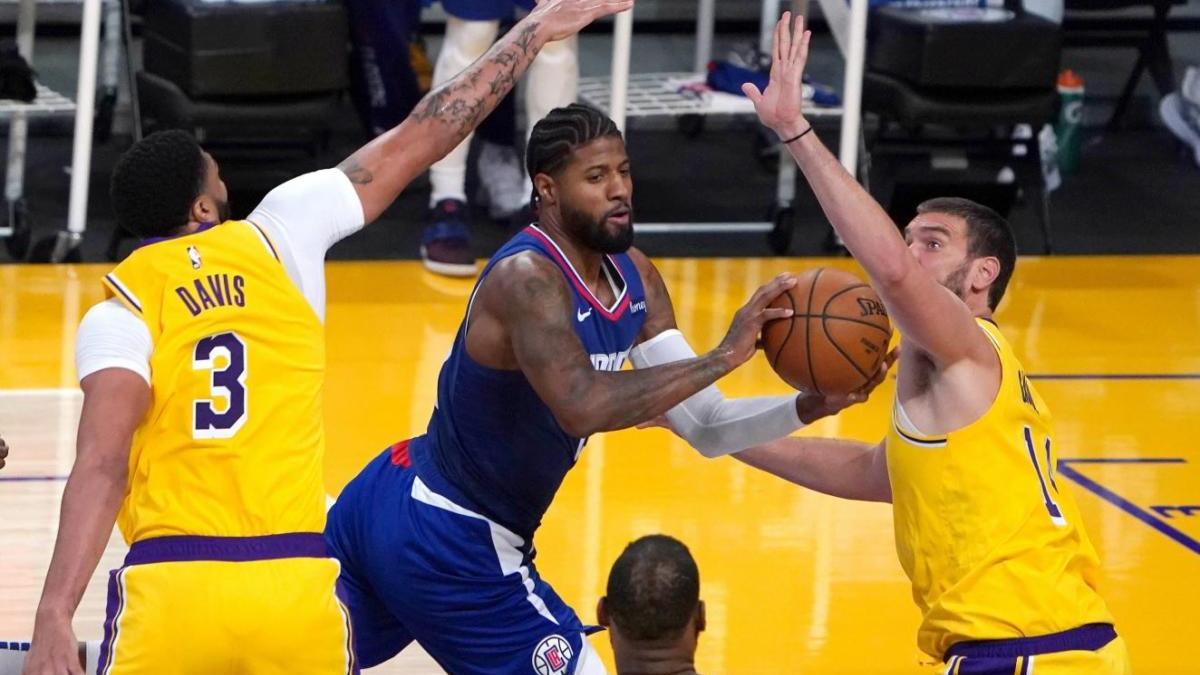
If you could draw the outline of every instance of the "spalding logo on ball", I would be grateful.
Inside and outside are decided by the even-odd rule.
[[[765,355],[775,372],[793,388],[825,394],[847,394],[857,390],[867,383],[876,372],[887,352],[892,330],[884,305],[870,286],[851,273],[831,268],[816,268],[798,275],[796,284],[773,302],[771,306],[792,308],[795,313],[790,317],[769,322],[763,327],[762,340]]]

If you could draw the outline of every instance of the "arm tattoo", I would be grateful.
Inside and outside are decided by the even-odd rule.
[[[569,313],[560,314],[571,298],[551,268],[527,274],[509,287],[513,300],[507,322],[514,351],[521,369],[553,411],[575,422],[578,431],[586,432],[621,429],[658,416],[715,381],[730,370],[722,357],[712,353],[703,356],[653,368],[619,372],[600,372],[595,370],[588,355],[584,353]]]
[[[364,185],[372,182],[374,178],[373,173],[369,170],[361,166],[356,156],[351,156],[339,164],[337,168],[343,172],[350,180],[354,184]]]
[[[412,114],[413,119],[420,122],[435,120],[451,126],[459,142],[478,124],[484,113],[492,108],[514,86],[516,81],[528,66],[537,52],[535,36],[539,24],[535,22],[526,26],[514,37],[500,40],[483,58],[481,64],[471,66],[468,70],[422,100]],[[480,91],[479,86],[485,77],[490,77],[485,90]]]

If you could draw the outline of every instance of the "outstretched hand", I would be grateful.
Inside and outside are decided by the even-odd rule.
[[[761,123],[774,131],[782,138],[790,138],[808,127],[802,116],[802,77],[808,54],[811,32],[805,29],[804,17],[797,16],[792,26],[791,12],[785,12],[775,28],[771,67],[766,91],[761,91],[752,83],[743,84],[742,91],[752,102]]]
[[[597,19],[629,10],[633,7],[634,0],[537,0],[537,4],[530,16],[547,27],[550,41],[560,40],[572,36]]]

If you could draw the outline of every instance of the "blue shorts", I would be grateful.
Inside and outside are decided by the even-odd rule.
[[[446,671],[460,675],[478,673],[529,673],[535,675],[566,675],[573,673],[584,648],[585,635],[599,629],[584,626],[577,616],[539,576],[533,564],[532,546],[510,531],[430,490],[405,461],[389,449],[366,466],[346,487],[330,511],[325,536],[331,554],[342,563],[340,583],[350,612],[356,652],[362,667],[373,667],[393,657],[415,639]]]
[[[497,20],[504,21],[513,18],[516,10],[531,11],[535,5],[534,0],[440,0],[443,7],[447,14],[464,20],[483,21]],[[432,0],[424,0],[427,6],[432,4]]]

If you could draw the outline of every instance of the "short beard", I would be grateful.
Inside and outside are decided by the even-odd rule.
[[[560,210],[564,226],[569,231],[580,237],[588,248],[604,254],[618,254],[626,252],[632,245],[634,236],[632,209],[628,207],[630,220],[628,227],[622,229],[615,235],[610,235],[604,226],[610,213],[606,213],[598,220],[583,211],[574,209],[565,204],[561,204]]]
[[[970,270],[971,261],[969,259],[948,275],[942,285],[952,291],[956,296],[965,301],[966,299],[966,277]]]
[[[230,203],[227,201],[217,201],[216,204],[217,208],[218,224],[228,221],[232,218],[232,213]]]

